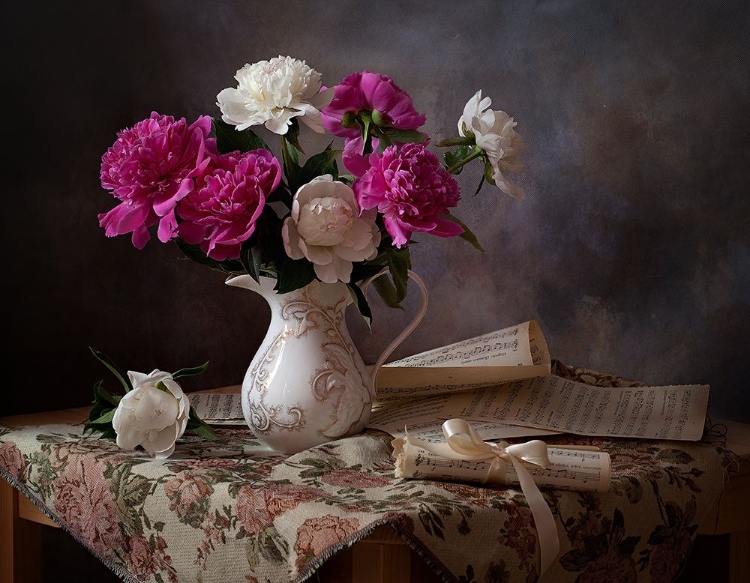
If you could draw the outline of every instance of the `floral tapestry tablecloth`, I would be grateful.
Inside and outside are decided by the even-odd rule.
[[[298,582],[309,580],[325,560],[372,533],[378,525],[389,524],[445,582],[530,582],[539,581],[539,544],[531,512],[520,489],[395,478],[390,435],[373,430],[289,456],[258,457],[258,444],[246,429],[216,429],[221,441],[209,442],[196,437],[183,437],[169,460],[151,460],[142,452],[120,450],[114,442],[83,435],[83,425],[0,428],[0,475],[14,485],[125,581]],[[542,492],[555,517],[561,552],[541,581],[602,582],[671,581],[681,569],[699,526],[722,493],[729,457],[720,445],[711,443],[591,438],[562,435],[545,440],[549,443],[595,445],[610,453],[612,464],[611,490],[604,494],[546,489]],[[624,383],[615,377],[558,366],[556,373],[601,385]]]

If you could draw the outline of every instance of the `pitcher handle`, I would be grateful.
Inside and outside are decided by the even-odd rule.
[[[373,381],[373,388],[375,385],[375,380],[380,367],[384,364],[386,360],[397,347],[410,335],[423,319],[427,311],[428,305],[428,291],[422,279],[416,274],[410,270],[407,271],[408,277],[414,281],[419,287],[421,294],[421,305],[419,311],[406,327],[385,349],[380,355],[372,369],[371,374]],[[373,280],[381,274],[378,274],[367,281],[363,288],[363,293],[366,293],[366,289]]]

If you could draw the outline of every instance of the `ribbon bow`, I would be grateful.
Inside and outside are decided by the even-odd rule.
[[[494,443],[484,442],[468,421],[461,419],[451,419],[444,422],[442,427],[447,443],[433,443],[406,435],[409,442],[444,458],[474,461],[492,460],[488,471],[483,483],[492,483],[507,484],[507,462],[511,463],[516,473],[520,487],[529,505],[537,529],[540,547],[541,561],[540,577],[546,571],[558,554],[560,545],[554,518],[550,509],[531,475],[522,462],[533,464],[545,469],[550,463],[546,444],[539,440],[532,440],[526,443],[509,445],[505,442]]]

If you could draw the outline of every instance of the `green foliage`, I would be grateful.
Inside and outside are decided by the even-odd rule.
[[[458,224],[464,229],[464,232],[459,236],[463,239],[467,241],[474,247],[478,250],[484,252],[484,250],[480,244],[475,234],[471,231],[467,225],[466,225],[456,217],[452,215],[446,215],[441,218],[449,220]]]
[[[110,358],[92,347],[88,347],[96,358],[106,366],[116,377],[122,385],[126,393],[133,389],[129,379]]]
[[[299,149],[294,145],[295,140],[293,135],[289,135],[294,133],[292,128],[298,123],[294,120],[286,136],[281,136],[281,148],[284,174],[285,174],[289,191],[293,194],[305,183],[302,178],[302,170],[299,160]]]
[[[278,293],[287,293],[303,287],[312,282],[315,278],[314,265],[305,259],[296,260],[288,259],[284,263],[279,273],[278,280],[275,289]]]
[[[219,262],[206,256],[199,246],[186,243],[183,239],[176,238],[174,241],[186,257],[200,264],[205,265],[213,269],[226,273],[237,274],[244,273],[244,268],[241,260],[227,260]]]
[[[212,118],[212,124],[215,135],[218,151],[223,154],[236,151],[245,152],[258,149],[270,150],[267,144],[249,128],[241,131],[236,131],[236,126],[228,124],[220,119]]]
[[[405,298],[407,293],[408,277],[408,272],[411,268],[411,263],[409,249],[406,247],[399,249],[389,244],[382,256],[390,274],[390,279],[384,274],[375,279],[373,285],[376,290],[388,307],[402,309],[401,303]]]
[[[88,433],[99,432],[102,438],[114,439],[116,434],[112,426],[112,421],[116,409],[121,398],[120,396],[112,395],[103,388],[102,381],[98,381],[94,387],[94,393],[95,397],[89,414],[87,423],[84,426],[84,434]]]
[[[347,285],[355,305],[368,326],[371,327],[372,321],[372,313],[366,298],[362,289],[359,285],[350,282]]]
[[[382,133],[389,138],[391,142],[400,143],[424,143],[428,138],[426,135],[416,130],[406,130],[388,129]]]
[[[208,366],[208,361],[203,364],[197,367],[186,368],[180,369],[172,374],[172,378],[176,380],[177,379],[183,377],[191,376],[195,376],[202,373],[206,371]]]
[[[332,144],[329,144],[325,150],[309,158],[301,170],[301,178],[304,184],[319,176],[328,174],[332,176],[335,181],[338,177],[338,170],[336,162],[336,158],[342,152],[338,150],[331,149]]]
[[[217,440],[218,438],[211,428],[199,417],[193,408],[191,408],[187,425],[185,431],[209,440]]]
[[[450,172],[456,175],[460,174],[465,164],[474,159],[482,155],[482,151],[475,146],[469,145],[462,145],[454,151],[446,151],[443,156],[446,166]]]

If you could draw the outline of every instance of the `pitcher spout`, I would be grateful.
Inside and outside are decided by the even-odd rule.
[[[230,276],[225,280],[225,284],[230,286],[242,288],[252,291],[265,296],[274,293],[274,288],[276,280],[274,279],[261,276],[260,282],[256,281],[253,277],[248,274],[240,274],[242,275]]]

